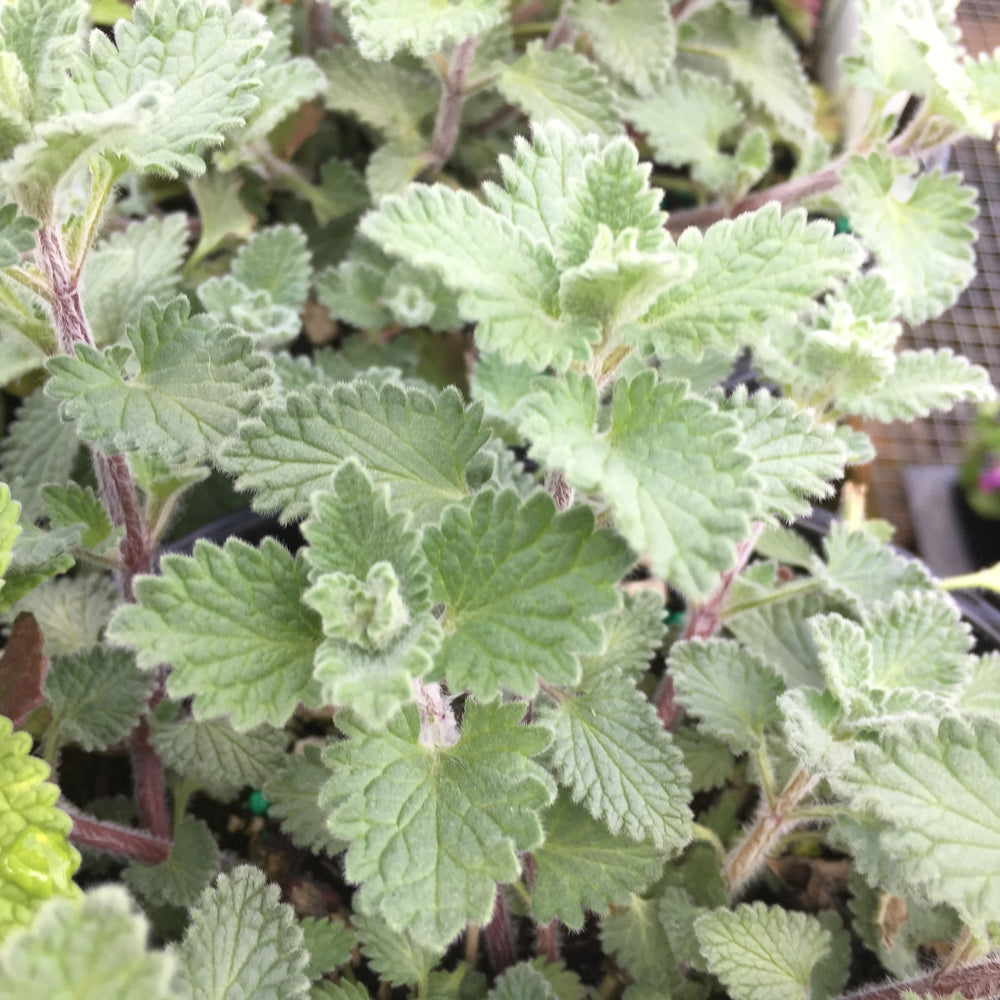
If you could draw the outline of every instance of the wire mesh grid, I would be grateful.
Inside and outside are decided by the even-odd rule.
[[[953,147],[948,168],[962,173],[968,183],[979,189],[979,215],[974,224],[978,234],[976,245],[978,275],[953,308],[939,318],[906,332],[902,345],[916,349],[949,347],[990,371],[994,384],[1000,385],[1000,158],[992,141],[966,140]],[[865,426],[876,445],[879,456],[867,472],[872,511],[897,526],[896,542],[913,548],[913,530],[904,488],[903,469],[910,464],[956,465],[961,461],[964,442],[974,410],[965,405],[950,413],[915,422]],[[1000,0],[965,0],[958,9],[965,47],[973,54],[1000,47]]]

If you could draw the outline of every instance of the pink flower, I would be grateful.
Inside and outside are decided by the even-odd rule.
[[[1000,462],[997,462],[987,471],[980,474],[977,482],[977,486],[980,492],[991,494],[1000,490]]]

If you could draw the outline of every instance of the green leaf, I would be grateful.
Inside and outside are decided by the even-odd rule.
[[[527,233],[477,200],[469,192],[413,185],[402,194],[383,199],[378,210],[365,216],[360,225],[361,231],[388,253],[404,258],[414,266],[433,270],[449,288],[460,294],[459,309],[464,319],[477,322],[476,341],[484,351],[499,351],[508,363],[526,362],[539,371],[548,366],[567,367],[572,360],[589,356],[588,342],[597,336],[592,324],[560,319],[558,307],[558,275],[550,248],[531,239]]]
[[[465,478],[466,471],[488,439],[480,406],[465,407],[457,390],[448,389],[435,396],[421,391],[387,384],[378,389],[362,380],[348,384],[315,390],[306,395],[291,395],[282,405],[264,409],[258,420],[245,422],[237,439],[230,441],[219,460],[225,470],[238,476],[236,489],[255,492],[254,506],[261,511],[281,511],[283,522],[295,519],[308,512],[311,492],[327,487],[330,476],[346,458],[358,458],[375,483],[388,485],[393,507],[410,512],[417,525],[437,520],[445,506],[463,500],[470,491]]]
[[[936,590],[897,593],[890,602],[876,607],[865,620],[865,633],[873,651],[871,682],[873,686],[884,689],[911,687],[944,694],[956,692],[966,681],[971,663],[968,654],[973,642],[969,625],[961,619],[959,607],[947,596]]]
[[[809,222],[803,209],[794,209],[783,215],[777,202],[755,211],[714,224],[703,234],[692,226],[678,238],[677,248],[696,262],[692,277],[674,284],[657,302],[636,330],[636,338],[664,358],[678,351],[697,358],[705,347],[715,346],[729,349],[767,339],[769,326],[793,318],[797,313],[812,308],[814,298],[856,272],[862,261],[862,249],[852,237],[834,235],[832,224],[824,220]]]
[[[14,733],[11,721],[0,715],[0,940],[17,927],[29,925],[43,901],[54,896],[77,898],[81,892],[71,879],[80,864],[80,854],[66,841],[72,825],[68,816],[55,806],[60,789],[45,780],[50,774],[49,766],[31,755],[32,736],[25,732]]]
[[[370,1000],[370,994],[364,987],[357,983],[345,979],[337,984],[327,981],[314,985],[309,994],[310,1000]]]
[[[753,473],[761,480],[757,496],[761,515],[789,520],[809,514],[816,500],[827,499],[833,492],[833,481],[842,478],[847,455],[843,443],[836,437],[832,425],[814,424],[811,412],[800,409],[790,400],[774,397],[764,390],[749,396],[745,387],[741,385],[719,408],[738,417],[743,429],[742,449],[753,456]]]
[[[41,495],[50,524],[57,528],[68,528],[78,526],[82,529],[79,544],[84,548],[102,553],[118,545],[120,532],[112,523],[106,509],[91,487],[82,487],[75,481],[65,486],[53,485],[42,486]]]
[[[496,76],[496,87],[507,101],[521,107],[532,120],[543,121],[556,120],[565,124],[581,135],[593,133],[605,138],[619,131],[619,120],[614,107],[612,91],[607,81],[595,65],[565,45],[549,51],[540,39],[529,43],[521,57],[511,64],[502,66]]]
[[[220,852],[210,829],[203,821],[186,816],[176,825],[168,859],[155,866],[133,863],[124,871],[124,880],[136,894],[154,904],[166,903],[183,907],[191,906],[198,898],[199,894],[218,873],[220,861]]]
[[[421,743],[421,723],[416,706],[407,706],[390,721],[386,730],[371,732],[342,716],[337,723],[349,738],[328,748],[325,758],[335,771],[330,791],[348,796],[331,812],[331,832],[352,841],[344,860],[347,879],[362,884],[354,899],[363,913],[380,913],[394,930],[407,932],[429,947],[442,949],[470,922],[487,923],[493,910],[497,882],[516,879],[521,868],[515,851],[535,849],[544,839],[538,812],[555,797],[551,777],[530,759],[544,749],[550,734],[537,727],[519,725],[525,708],[522,703],[482,705],[466,702],[460,739],[451,747]]]
[[[621,832],[636,841],[648,840],[661,849],[677,848],[690,837],[690,822],[688,777],[679,751],[674,747],[656,714],[655,708],[625,678],[609,677],[584,695],[564,697],[556,706],[539,711],[540,722],[552,729],[553,741],[548,756],[561,784],[571,790],[574,801],[582,801],[591,815],[605,823],[613,835]]]
[[[691,775],[691,792],[704,791],[719,787],[726,783],[732,774],[734,765],[733,756],[726,744],[699,729],[691,728],[681,728],[672,733],[674,745],[682,752],[684,765]]]
[[[583,175],[586,155],[597,153],[601,146],[597,136],[579,137],[570,127],[557,121],[544,123],[531,122],[531,141],[521,135],[514,138],[514,157],[503,155],[498,159],[504,187],[488,182],[482,188],[487,201],[495,211],[529,234],[533,240],[555,246],[557,233],[565,216],[570,194]]]
[[[812,94],[795,45],[774,17],[752,18],[749,3],[738,2],[730,4],[718,4],[695,12],[683,23],[678,40],[681,63],[727,78],[744,91],[752,102],[773,118],[780,134],[802,147],[814,130],[814,110]]]
[[[38,220],[18,214],[17,205],[3,203],[0,207],[0,267],[11,267],[20,263],[21,255],[35,248],[34,232],[38,227]]]
[[[274,225],[257,231],[239,251],[231,266],[230,274],[249,289],[267,291],[275,303],[300,313],[305,304],[311,277],[311,260],[304,233],[296,225]]]
[[[717,584],[718,575],[735,561],[735,546],[749,534],[749,515],[754,505],[749,456],[739,449],[740,439],[733,416],[717,411],[709,401],[686,394],[686,383],[672,381],[658,385],[651,371],[630,381],[617,381],[612,401],[610,431],[598,437],[592,432],[599,402],[593,379],[537,380],[537,393],[524,402],[523,434],[532,441],[532,455],[563,472],[571,485],[583,490],[602,493],[611,506],[617,527],[636,551],[650,555],[652,571],[692,598],[707,597]]]
[[[411,62],[371,62],[350,45],[337,45],[319,54],[318,61],[328,80],[324,103],[329,110],[350,114],[380,133],[387,139],[408,145],[423,141],[423,125],[437,106],[438,97],[432,77]]]
[[[817,560],[813,572],[833,595],[842,600],[864,604],[890,599],[898,590],[920,590],[929,588],[931,584],[928,572],[919,561],[902,556],[862,531],[852,531],[840,522],[834,522],[824,544],[827,560],[825,566]]]
[[[176,952],[179,966],[173,986],[179,1000],[237,1000],[250,996],[257,1000],[306,1000],[309,983],[303,972],[310,958],[302,944],[303,937],[290,906],[281,903],[278,886],[267,883],[259,869],[239,865],[227,875],[220,875],[215,887],[205,889],[197,905],[191,910],[190,921],[183,940]]]
[[[677,643],[672,647],[668,669],[674,681],[678,699],[685,709],[701,720],[701,727],[727,743],[733,752],[738,755],[762,746],[765,728],[781,720],[775,701],[785,688],[784,683],[766,663],[729,640],[713,639],[708,641],[694,640]]]
[[[234,727],[246,731],[265,720],[278,727],[284,724],[300,701],[308,699],[313,690],[313,657],[321,639],[318,617],[300,601],[306,585],[305,568],[274,540],[266,537],[258,550],[234,538],[221,549],[199,540],[191,557],[171,555],[162,558],[159,577],[138,577],[134,585],[138,604],[120,607],[108,628],[108,639],[137,649],[139,665],[150,670],[162,663],[173,664],[167,688],[173,698],[195,695],[194,711],[196,719],[231,713]]]
[[[240,199],[240,192],[244,182],[238,173],[225,174],[214,171],[190,181],[189,188],[196,205],[201,222],[201,235],[197,245],[188,262],[189,269],[230,238],[246,239],[252,232],[257,220],[245,207]]]
[[[15,544],[23,529],[18,523],[21,511],[21,506],[18,502],[11,499],[10,491],[5,483],[0,482],[0,589],[5,585],[4,577],[11,563]]]
[[[985,369],[954,353],[950,348],[924,349],[917,351],[904,350],[895,358],[894,367],[877,385],[867,391],[838,397],[837,404],[844,412],[884,422],[899,420],[909,421],[929,416],[933,411],[947,411],[962,402],[984,402],[995,398],[996,392]]]
[[[82,445],[73,425],[59,419],[58,412],[59,403],[37,390],[24,400],[0,447],[0,467],[5,481],[9,483],[22,506],[24,521],[36,521],[44,515],[45,510],[41,495],[41,487],[48,483],[67,485],[71,482],[74,464]]]
[[[544,925],[556,918],[571,931],[581,931],[585,920],[584,909],[604,916],[613,905],[627,905],[632,893],[641,893],[660,875],[664,860],[664,853],[654,846],[632,842],[611,835],[603,824],[593,819],[583,807],[574,804],[564,792],[544,817],[546,836],[544,844],[533,852],[537,872],[531,894],[532,913],[539,924]]]
[[[136,451],[149,456],[161,456],[170,462],[196,461],[213,455],[224,439],[234,431],[239,420],[256,411],[272,378],[268,360],[252,353],[252,341],[204,315],[191,316],[188,300],[181,296],[164,307],[150,300],[142,306],[138,325],[127,330],[132,351],[119,347],[103,352],[78,344],[75,357],[55,357],[48,363],[52,374],[45,391],[63,401],[62,414],[77,421],[77,432],[107,454]]]
[[[488,995],[488,1000],[559,1000],[551,985],[541,973],[525,961],[506,969],[496,980],[494,987]]]
[[[927,98],[927,113],[937,135],[949,136],[957,127],[985,139],[991,138],[995,117],[991,112],[991,91],[975,62],[966,56],[952,5],[935,2],[913,4],[901,9],[883,0],[866,0],[858,6],[858,30],[853,53],[843,61],[844,75],[853,83],[878,94],[883,101],[903,90]],[[893,17],[893,32],[884,31],[887,17]]]
[[[136,996],[151,1000],[174,1000],[169,986],[175,962],[169,953],[147,950],[148,923],[122,887],[107,885],[90,890],[84,897],[72,899],[52,899],[45,904],[31,928],[10,936],[0,951],[0,990],[10,997],[72,997],[76,1000],[133,1000]]]
[[[356,912],[351,919],[361,943],[361,950],[376,973],[394,986],[406,986],[425,983],[432,968],[438,964],[443,949],[429,949],[420,944],[409,934],[396,932],[380,917]]]
[[[280,819],[283,832],[298,846],[316,853],[324,852],[331,856],[338,854],[346,845],[344,841],[332,836],[327,825],[328,810],[319,804],[320,793],[331,777],[331,770],[320,760],[320,748],[307,744],[301,754],[296,753],[286,756],[283,766],[276,770],[263,786],[264,793],[270,804],[269,814]]]
[[[362,329],[380,330],[395,323],[406,327],[425,326],[435,330],[451,331],[463,324],[457,312],[455,295],[443,286],[437,276],[400,261],[392,261],[367,240],[357,240],[346,258],[335,268],[329,268],[317,275],[315,285],[318,299],[334,316]]]
[[[657,161],[677,167],[690,166],[693,178],[716,192],[731,187],[738,168],[734,159],[720,148],[728,134],[745,120],[745,112],[733,87],[715,77],[689,71],[673,75],[636,97],[625,97],[622,103],[624,116],[645,134]]]
[[[957,707],[963,715],[976,714],[990,715],[1000,717],[1000,655],[996,651],[972,658],[969,678],[960,695]]]
[[[79,0],[18,0],[0,7],[0,47],[16,60],[27,91],[27,106],[23,109],[32,122],[41,120],[53,113],[55,101],[66,85],[65,66],[79,55],[81,36],[85,31],[88,4]]]
[[[218,154],[225,169],[241,155],[242,150],[259,140],[265,139],[272,130],[301,105],[321,92],[326,82],[323,73],[311,58],[292,55],[292,38],[293,30],[291,12],[286,6],[271,7],[267,12],[268,26],[273,34],[263,52],[262,66],[257,67],[254,75],[260,86],[254,92],[257,102],[256,107],[249,113],[245,125],[235,135],[233,155]]]
[[[858,859],[860,871],[892,892],[953,906],[975,935],[984,935],[1000,904],[1000,824],[995,807],[1000,786],[1000,726],[994,719],[978,719],[968,724],[952,717],[941,720],[911,719],[882,735],[879,744],[857,744],[854,765],[837,781],[837,790],[847,796],[850,808],[870,831],[873,849],[878,852],[880,872],[872,872],[871,853],[864,849]],[[855,843],[851,826],[843,825],[839,838]]]
[[[312,515],[302,526],[309,545],[305,553],[312,585],[302,597],[320,615],[326,640],[317,651],[315,675],[321,686],[323,701],[350,707],[370,725],[383,725],[402,705],[413,700],[413,681],[429,673],[441,640],[441,629],[431,612],[430,570],[419,548],[420,535],[409,527],[409,518],[390,514],[387,487],[374,488],[361,466],[348,459],[333,477],[332,490],[313,494]]]
[[[917,166],[910,160],[894,158],[876,151],[865,158],[853,155],[839,175],[844,188],[843,205],[857,233],[872,250],[889,285],[896,294],[903,317],[914,326],[936,316],[952,305],[975,274],[973,243],[975,235],[969,224],[976,215],[975,190],[962,184],[960,174],[943,175],[937,171],[916,176]]]
[[[359,50],[367,60],[386,60],[405,48],[417,56],[426,56],[440,49],[444,43],[484,34],[503,20],[506,11],[496,0],[464,0],[444,6],[429,0],[348,0],[348,18],[352,34]]]
[[[574,26],[588,35],[595,55],[609,72],[620,76],[640,94],[647,93],[668,74],[675,55],[676,29],[667,3],[662,0],[620,0],[616,3],[606,3],[601,0],[575,0],[567,7],[567,13]]]
[[[357,942],[355,933],[344,923],[335,919],[325,919],[305,918],[300,921],[304,939],[303,943],[310,956],[310,961],[304,972],[310,980],[320,979],[323,975],[347,963]]]
[[[137,669],[134,656],[128,651],[96,645],[90,648],[53,658],[44,685],[44,693],[53,713],[53,723],[62,734],[78,742],[86,750],[103,749],[127,737],[143,714],[153,686],[153,678]]]
[[[151,109],[151,117],[142,130],[114,149],[132,169],[173,177],[182,172],[200,176],[205,170],[202,149],[221,144],[228,133],[242,126],[258,102],[254,92],[260,65],[258,57],[270,39],[261,16],[243,7],[232,13],[228,6],[182,0],[160,0],[154,6],[141,3],[134,8],[131,21],[119,21],[114,28],[114,42],[96,29],[90,36],[89,58],[79,60],[61,98],[65,109],[95,115],[117,108],[132,99]]]
[[[199,286],[197,293],[201,302],[209,313],[220,322],[232,324],[253,337],[256,346],[265,349],[273,349],[287,345],[301,333],[301,322],[297,313],[285,306],[275,305],[267,291],[260,290],[254,291],[230,275],[208,279]]]
[[[810,977],[831,946],[831,933],[816,918],[809,915],[755,903],[738,905],[734,910],[720,909],[701,915],[695,922],[695,932],[710,971],[720,978],[733,1000],[799,1000],[810,995]]]
[[[127,228],[113,233],[99,243],[87,257],[82,271],[81,286],[84,311],[98,344],[114,343],[124,336],[126,328],[139,322],[141,304],[148,296],[167,303],[179,290],[181,266],[187,251],[187,216],[183,213],[175,213],[161,218],[152,217],[131,223]]]
[[[622,966],[635,981],[657,990],[646,996],[662,996],[681,983],[681,976],[664,927],[658,918],[659,899],[644,899],[633,894],[627,908],[617,909],[604,918],[601,937],[605,950],[615,955],[617,963]]]
[[[898,979],[918,977],[924,970],[919,957],[936,941],[952,941],[961,931],[961,922],[950,907],[921,904],[910,898],[905,901],[905,919],[898,921],[893,919],[895,908],[887,905],[886,895],[871,888],[857,871],[852,871],[848,882],[851,898],[848,904],[853,920],[852,926],[867,948],[876,954],[882,965]]]
[[[74,565],[74,557],[69,553],[79,539],[79,530],[75,528],[63,528],[46,532],[29,525],[23,525],[20,534],[16,538],[10,560],[4,576],[4,585],[0,594],[0,611],[6,611],[22,598],[48,579],[66,571]]]
[[[580,687],[588,689],[601,679],[614,674],[624,675],[636,680],[646,671],[663,641],[665,630],[663,601],[659,594],[647,590],[625,595],[622,608],[599,617],[604,636],[600,650],[580,657],[583,667]]]
[[[237,732],[226,719],[188,719],[164,721],[150,717],[150,741],[166,766],[177,772],[186,780],[223,802],[230,801],[245,785],[259,787],[284,764],[288,738],[283,731],[265,725],[243,732]]]
[[[501,687],[527,697],[537,692],[538,676],[555,684],[572,685],[580,678],[579,653],[595,648],[601,640],[601,630],[593,616],[614,608],[619,600],[614,584],[632,564],[631,554],[612,532],[595,532],[592,511],[581,505],[558,514],[550,496],[538,490],[523,503],[512,489],[498,494],[488,490],[478,494],[469,508],[454,507],[446,512],[440,526],[426,529],[422,548],[433,573],[433,599],[446,605],[441,622],[445,638],[437,663],[453,691],[468,689],[480,700],[493,699]]]
[[[726,618],[726,627],[751,652],[777,672],[789,687],[825,687],[825,682],[807,622],[812,616],[831,609],[829,601],[816,594],[798,594],[776,603],[770,603]]]

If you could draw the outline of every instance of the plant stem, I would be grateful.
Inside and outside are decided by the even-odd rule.
[[[671,232],[678,233],[689,227],[705,228],[718,221],[755,210],[772,201],[778,201],[784,206],[795,204],[813,196],[827,192],[840,186],[840,171],[848,162],[852,154],[844,154],[826,166],[811,174],[790,179],[760,191],[750,194],[731,205],[724,202],[716,202],[711,205],[678,211],[670,216],[666,225]],[[906,134],[888,143],[888,152],[894,156],[901,156],[913,151],[910,147],[911,133],[908,129]]]
[[[569,485],[562,473],[558,471],[553,471],[546,476],[545,485],[546,490],[552,498],[558,512],[564,511],[572,505],[575,493],[573,487]]]
[[[471,969],[476,969],[479,958],[480,932],[480,925],[473,923],[468,923],[466,929],[466,934],[464,952],[464,959]]]
[[[546,925],[537,927],[536,936],[538,954],[544,957],[548,963],[553,964],[560,961],[560,953],[559,928],[558,921],[554,920]]]
[[[738,545],[734,565],[722,574],[715,592],[702,605],[694,605],[688,609],[688,618],[683,639],[688,640],[694,638],[706,639],[714,635],[721,625],[722,619],[721,612],[735,580],[744,569],[765,527],[763,523],[754,523],[750,536]],[[654,698],[657,713],[665,729],[671,730],[677,722],[682,709],[676,702],[673,681],[666,673]]]
[[[120,545],[121,565],[118,578],[125,601],[134,602],[133,578],[138,574],[148,572],[151,566],[152,550],[146,525],[140,512],[135,485],[125,456],[120,454],[107,456],[92,448],[94,467],[105,504],[113,524],[125,526],[125,537]],[[38,254],[40,268],[48,279],[52,294],[52,308],[60,349],[67,354],[73,354],[77,345],[97,346],[82,308],[77,282],[71,277],[68,259],[58,231],[47,224],[38,230]],[[150,744],[147,721],[142,718],[129,739],[136,795],[142,821],[155,836],[168,837],[170,828],[162,763]],[[162,682],[151,698],[151,708],[162,696]]]
[[[544,49],[547,51],[553,51],[561,45],[566,44],[571,44],[575,33],[568,17],[564,12],[555,21],[544,43]]]
[[[919,996],[948,997],[957,993],[967,1000],[993,1000],[1000,995],[1000,955],[995,953],[979,961],[956,969],[943,969],[912,980],[866,987],[844,996],[841,1000],[900,1000],[907,991]]]
[[[155,837],[168,838],[170,834],[171,824],[166,795],[165,777],[162,761],[151,745],[147,717],[143,716],[130,736],[129,747],[136,801],[141,822]]]
[[[136,830],[114,823],[99,820],[82,812],[65,799],[59,799],[59,808],[69,815],[74,824],[68,838],[75,844],[155,866],[167,860],[172,846],[170,841],[144,831]]]
[[[494,910],[491,920],[484,928],[488,955],[493,973],[497,974],[516,963],[516,941],[513,923],[506,904],[503,886],[498,885]]]
[[[731,896],[735,895],[762,867],[781,839],[802,821],[791,815],[797,803],[814,788],[819,780],[799,766],[773,804],[763,800],[754,824],[728,855],[723,865],[722,875]]]
[[[461,115],[466,96],[465,84],[478,42],[478,37],[472,36],[458,43],[455,48],[447,71],[442,80],[442,92],[437,114],[431,147],[427,156],[426,172],[433,174],[438,173],[451,156],[458,138]]]
[[[755,522],[752,528],[750,536],[737,546],[736,560],[733,566],[721,574],[720,581],[716,589],[707,601],[688,610],[688,618],[684,634],[684,639],[700,638],[705,639],[712,637],[722,625],[722,609],[736,579],[746,566],[766,526],[761,522]]]

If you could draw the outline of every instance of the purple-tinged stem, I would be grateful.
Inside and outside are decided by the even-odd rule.
[[[957,968],[937,971],[921,977],[903,982],[887,983],[865,987],[844,996],[843,1000],[902,1000],[905,993],[910,992],[922,997],[927,996],[945,998],[957,993],[967,1000],[994,1000],[1000,996],[1000,954],[994,953],[977,962]]]
[[[82,812],[65,799],[59,799],[59,808],[70,816],[73,824],[69,839],[72,843],[150,865],[157,865],[167,860],[172,846],[170,840],[144,831],[132,829],[115,823],[99,820]]]
[[[721,202],[677,212],[670,215],[666,225],[671,232],[677,234],[690,227],[705,228],[718,221],[758,209],[773,201],[777,201],[784,205],[792,205],[819,194],[825,193],[840,186],[840,172],[847,163],[850,157],[846,154],[812,174],[790,179],[749,195],[731,205]],[[888,152],[892,155],[906,155],[910,150],[907,136],[901,136],[888,144]]]
[[[503,886],[497,886],[495,906],[491,920],[483,929],[489,958],[493,973],[497,974],[516,964],[516,937],[513,922],[506,904]]]
[[[715,592],[702,604],[689,606],[683,639],[707,639],[714,635],[722,625],[722,611],[734,583],[745,567],[765,527],[763,523],[754,523],[750,536],[737,546],[736,560],[733,566],[722,574]],[[676,724],[682,709],[677,703],[672,679],[666,673],[654,699],[657,713],[664,727],[669,730]]]
[[[141,822],[150,833],[161,838],[169,838],[171,830],[171,819],[168,807],[163,763],[150,742],[150,734],[147,717],[143,716],[129,737],[129,750],[136,801]],[[156,701],[151,699],[150,708]],[[158,700],[156,693],[153,698]]]
[[[564,44],[571,44],[575,33],[569,17],[564,13],[557,18],[544,43],[544,50],[552,51]]]
[[[434,133],[425,171],[432,174],[439,172],[451,156],[458,138],[462,110],[466,96],[464,92],[465,85],[478,42],[478,37],[472,36],[458,43],[453,52],[446,76],[442,81],[442,92],[435,124]]]
[[[573,487],[567,482],[563,474],[557,470],[548,474],[545,481],[545,488],[553,500],[557,511],[562,512],[572,506],[575,494]]]
[[[558,921],[554,920],[546,925],[537,927],[536,934],[537,950],[539,955],[544,957],[547,963],[553,964],[560,961],[560,934]]]
[[[140,510],[135,486],[126,457],[120,454],[107,456],[93,448],[94,467],[104,501],[112,522],[125,528],[125,537],[120,546],[120,587],[125,601],[134,602],[133,580],[135,576],[149,571],[152,557],[151,544],[147,526]],[[82,307],[78,286],[71,276],[68,259],[58,231],[53,226],[43,226],[38,233],[38,255],[40,267],[48,279],[53,294],[52,308],[60,349],[67,354],[74,354],[77,345],[97,346]],[[150,744],[147,723],[142,719],[129,738],[137,800],[142,821],[155,836],[169,836],[170,825],[162,763]],[[154,693],[151,706],[162,696],[162,682]]]

